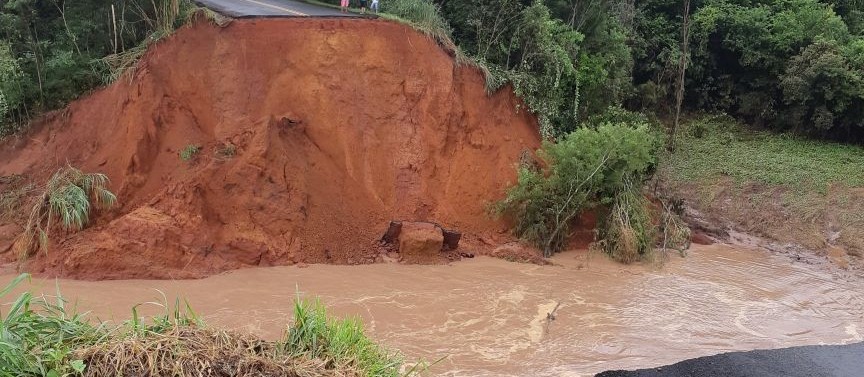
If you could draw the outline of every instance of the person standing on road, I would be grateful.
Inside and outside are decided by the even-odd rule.
[[[341,0],[340,8],[341,12],[346,13],[348,12],[349,2],[349,0]]]
[[[367,0],[359,0],[361,10],[361,14],[365,14],[366,12],[366,10]]]
[[[379,0],[372,0],[370,8],[370,10],[374,11],[377,15],[378,12],[379,6]]]

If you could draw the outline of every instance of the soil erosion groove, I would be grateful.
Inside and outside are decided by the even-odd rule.
[[[514,166],[522,152],[539,146],[535,118],[519,108],[519,100],[507,89],[487,97],[481,72],[456,65],[452,57],[432,40],[406,26],[381,20],[327,19],[243,19],[221,29],[201,21],[183,29],[149,50],[133,74],[38,121],[26,137],[0,144],[0,176],[19,174],[42,183],[61,162],[108,175],[121,207],[99,216],[95,225],[81,232],[55,238],[48,254],[41,253],[25,267],[31,271],[82,279],[154,278],[195,278],[242,267],[306,263],[371,264],[382,257],[376,243],[392,219],[435,222],[464,232],[463,247],[479,250],[509,238],[501,234],[506,225],[488,217],[486,209],[516,179]],[[190,161],[180,160],[178,152],[190,146],[200,146],[200,153]],[[440,254],[408,258],[405,262],[434,263],[442,261]]]

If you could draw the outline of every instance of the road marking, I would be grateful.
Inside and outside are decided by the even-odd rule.
[[[252,3],[259,5],[268,7],[287,12],[295,15],[302,16],[308,16],[308,14],[303,13],[286,8],[266,3],[261,2],[254,0],[242,0],[244,1]]]

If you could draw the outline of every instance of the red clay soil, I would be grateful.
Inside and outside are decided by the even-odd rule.
[[[453,59],[433,41],[403,25],[380,20],[294,19],[237,20],[224,29],[201,22],[183,29],[149,50],[134,74],[45,118],[26,137],[0,145],[0,176],[22,174],[43,183],[54,169],[67,162],[85,171],[106,173],[119,200],[118,208],[100,215],[92,227],[76,234],[56,236],[47,255],[41,252],[23,268],[37,273],[86,279],[150,278],[195,278],[242,267],[310,263],[369,264],[379,259],[377,242],[391,220],[432,221],[463,232],[466,249],[491,238],[507,243],[506,225],[488,217],[485,206],[499,198],[515,179],[515,165],[523,151],[537,149],[539,142],[535,118],[517,107],[519,102],[508,89],[487,97],[483,76],[477,69],[456,66]],[[183,162],[177,153],[190,144],[203,146],[195,162]],[[218,150],[229,143],[237,147],[234,156],[220,156]]]

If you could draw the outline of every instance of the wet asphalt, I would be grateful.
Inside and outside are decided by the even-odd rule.
[[[782,349],[727,353],[687,360],[671,365],[662,367],[630,371],[608,371],[596,375],[596,377],[754,377],[864,377],[864,342],[855,344],[836,346],[807,346]]]
[[[350,13],[342,13],[337,9],[306,3],[301,1],[285,0],[194,0],[200,5],[205,6],[224,15],[236,18],[249,17],[353,17],[357,15]]]

